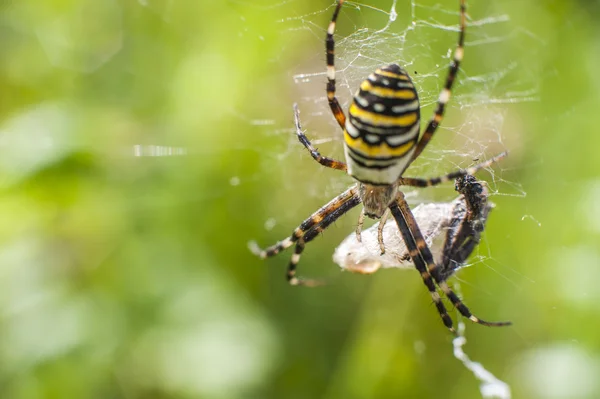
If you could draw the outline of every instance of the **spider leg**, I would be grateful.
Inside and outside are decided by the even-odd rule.
[[[438,185],[466,175],[473,175],[478,171],[486,168],[497,162],[507,156],[508,152],[503,152],[489,160],[468,168],[455,171],[441,177],[426,179],[406,177],[401,177],[398,179],[399,185],[403,185],[417,187],[426,187]]]
[[[400,192],[395,203],[390,206],[392,213],[398,224],[401,233],[409,249],[410,256],[421,274],[425,283],[428,287],[435,302],[439,295],[435,292],[436,296],[432,291],[430,285],[433,285],[430,278],[433,278],[438,286],[463,316],[476,323],[488,326],[505,326],[513,324],[509,321],[497,322],[487,322],[473,315],[467,307],[440,276],[438,267],[434,262],[433,257],[424,239],[408,205],[404,199],[404,195]],[[453,332],[452,321],[445,312],[445,308],[440,300],[441,308],[436,301],[437,306],[445,325]],[[448,316],[449,324],[445,317]]]
[[[316,225],[320,224],[326,216],[333,212],[346,202],[358,196],[358,186],[353,186],[334,198],[329,202],[318,210],[305,220],[293,231],[292,235],[267,248],[263,249],[259,248],[253,241],[249,245],[251,252],[262,259],[274,256],[293,245],[311,229]]]
[[[334,64],[334,44],[335,46],[334,36],[336,21],[344,0],[338,0],[332,19],[327,29],[326,44],[327,72],[327,78],[328,80],[326,88],[329,105],[334,116],[341,128],[344,130],[346,118],[342,109],[335,95],[336,91],[336,79],[335,81],[336,72]]]
[[[402,203],[406,204],[403,194],[399,193],[398,199],[389,206],[392,214],[398,225],[399,230],[405,242],[409,254],[421,276],[425,285],[428,289],[435,305],[445,326],[454,334],[457,334],[453,326],[453,322],[447,311],[437,290],[429,270],[424,259],[424,254],[420,250],[410,230],[403,211],[400,207]],[[427,248],[425,243],[425,248]]]
[[[332,210],[328,215],[323,218],[322,222],[312,228],[300,239],[296,243],[295,251],[290,260],[287,271],[286,277],[290,285],[300,285],[312,287],[316,286],[323,285],[322,281],[318,280],[299,278],[296,275],[297,264],[299,263],[300,257],[305,247],[305,244],[311,241],[315,238],[324,230],[343,215],[353,208],[361,202],[359,197],[356,196],[343,203],[337,208]]]
[[[302,130],[300,122],[298,105],[294,103],[294,114],[295,124],[297,136],[299,140],[303,145],[310,153],[313,159],[323,166],[339,170],[347,171],[347,165],[343,162],[330,158],[322,156],[317,149],[313,147],[309,140],[305,135]]]
[[[291,258],[288,267],[286,276],[287,280],[290,285],[302,285],[312,287],[317,286],[322,284],[319,280],[305,279],[301,279],[296,276],[296,269],[300,259],[301,254],[305,247],[305,243],[304,238],[297,240],[294,253]]]
[[[313,286],[321,284],[318,281],[301,279],[296,277],[296,269],[305,246],[305,244],[311,241],[321,232],[343,215],[361,202],[358,192],[358,186],[353,186],[327,203],[298,226],[290,236],[267,248],[261,249],[253,241],[249,245],[251,252],[263,259],[273,256],[295,244],[295,250],[290,260],[286,275],[288,282],[292,285],[302,285]]]
[[[428,123],[424,132],[416,147],[411,159],[412,163],[421,153],[433,136],[442,120],[444,116],[445,108],[451,96],[451,90],[464,54],[464,42],[466,26],[466,7],[465,0],[460,0],[460,18],[458,43],[454,53],[454,57],[450,64],[445,84],[439,96],[436,108],[432,117]]]

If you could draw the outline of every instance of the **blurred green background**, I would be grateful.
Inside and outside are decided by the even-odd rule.
[[[251,255],[246,244],[253,239],[265,247],[283,238],[306,217],[352,182],[350,178],[319,167],[296,141],[292,128],[292,104],[299,101],[305,126],[324,154],[342,158],[340,135],[325,103],[324,35],[334,2],[327,0],[260,1],[120,0],[11,0],[0,2],[0,266],[0,398],[478,398],[478,381],[452,356],[452,344],[416,271],[385,270],[369,277],[340,272],[330,259],[335,246],[355,228],[358,212],[354,210],[308,246],[300,264],[300,275],[327,278],[329,285],[314,289],[288,287],[283,276],[291,251],[263,262]],[[517,398],[600,398],[600,289],[600,159],[600,113],[600,39],[598,2],[472,1],[466,52],[448,117],[431,147],[409,175],[432,176],[508,148],[512,155],[480,178],[490,181],[496,206],[471,266],[458,275],[465,302],[485,320],[513,320],[513,326],[497,330],[467,324],[465,351],[508,384]],[[373,66],[404,59],[422,91],[424,119],[430,114],[456,40],[457,1],[397,1],[398,17],[383,34],[374,32],[388,21],[392,0],[370,0],[362,4],[348,3],[338,22],[340,97],[344,103]],[[452,199],[454,195],[450,185],[417,193],[410,202]]]

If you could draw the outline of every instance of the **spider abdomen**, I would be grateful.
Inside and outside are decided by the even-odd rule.
[[[395,63],[377,70],[362,82],[349,108],[349,117],[346,121],[344,132],[346,161],[348,165],[348,173],[360,182],[377,185],[389,185],[394,183],[405,169],[409,162],[419,135],[420,121],[420,105],[417,93],[410,77],[405,70]]]

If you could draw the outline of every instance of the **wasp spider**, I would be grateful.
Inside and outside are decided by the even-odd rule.
[[[503,157],[504,153],[476,166],[456,171],[442,177],[428,179],[403,177],[404,170],[419,156],[431,139],[443,118],[445,107],[451,96],[451,89],[463,57],[466,20],[466,9],[465,0],[460,0],[460,29],[457,47],[433,115],[420,138],[420,105],[417,92],[408,73],[396,63],[378,69],[362,82],[350,106],[346,117],[336,97],[334,57],[334,34],[337,18],[345,0],[338,0],[326,37],[327,79],[326,91],[330,108],[344,135],[345,163],[322,155],[312,145],[301,129],[298,106],[294,106],[295,122],[297,137],[318,163],[326,167],[346,172],[358,182],[333,199],[303,222],[293,232],[291,236],[264,250],[252,246],[253,253],[264,259],[273,256],[285,249],[296,245],[286,273],[288,282],[292,285],[318,285],[316,281],[297,278],[296,268],[306,244],[337,219],[362,202],[363,206],[357,231],[359,235],[364,216],[377,219],[383,224],[390,213],[395,220],[408,250],[411,259],[428,289],[445,326],[454,332],[453,323],[436,288],[441,290],[463,316],[477,323],[489,326],[505,326],[510,322],[487,322],[473,315],[446,283],[441,266],[436,264],[401,190],[400,186],[424,187],[436,185],[467,174],[471,175]],[[449,253],[447,261],[459,261],[473,249],[458,246]]]

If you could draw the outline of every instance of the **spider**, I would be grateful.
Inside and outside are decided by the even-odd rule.
[[[378,69],[362,82],[351,103],[346,117],[336,97],[336,72],[334,64],[334,37],[336,21],[345,0],[338,0],[326,33],[327,95],[329,105],[335,119],[343,131],[345,162],[322,156],[304,134],[301,127],[298,106],[294,105],[295,126],[298,139],[320,165],[345,172],[356,180],[355,184],[322,207],[299,225],[290,236],[263,250],[252,244],[250,250],[263,259],[271,257],[295,244],[295,249],[288,266],[286,276],[290,285],[319,286],[319,281],[298,278],[296,274],[296,268],[306,244],[337,219],[362,202],[363,208],[359,218],[357,233],[359,237],[364,217],[380,219],[380,226],[384,225],[390,213],[395,220],[414,264],[428,290],[444,324],[452,333],[456,334],[452,321],[436,288],[441,290],[463,316],[476,323],[488,326],[506,326],[511,322],[488,322],[474,316],[447,284],[441,266],[436,264],[401,190],[401,186],[423,187],[434,186],[465,175],[471,175],[504,157],[505,153],[470,168],[458,170],[441,177],[427,179],[403,177],[404,170],[419,156],[431,139],[442,120],[463,55],[466,24],[466,0],[460,0],[460,25],[458,43],[451,62],[445,84],[440,94],[434,113],[420,138],[420,105],[417,92],[408,73],[396,63]],[[447,261],[461,261],[472,249],[452,246],[453,250],[448,255]],[[455,240],[463,240],[462,234],[457,234]]]
[[[488,202],[488,190],[485,182],[478,181],[471,175],[459,176],[455,181],[455,190],[462,194],[452,202],[421,204],[414,208],[413,213],[428,245],[440,237],[444,242],[439,246],[439,271],[441,280],[447,280],[456,270],[462,266],[480,241],[489,213],[494,205]],[[405,268],[414,267],[396,225],[388,223],[384,229],[374,226],[363,232],[361,243],[354,234],[349,235],[335,250],[333,259],[342,269],[363,274],[372,274],[380,268]],[[386,253],[381,255],[379,246],[385,236]],[[444,237],[440,236],[445,232]]]

